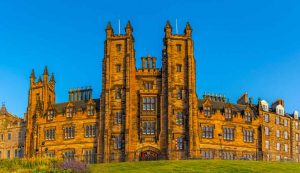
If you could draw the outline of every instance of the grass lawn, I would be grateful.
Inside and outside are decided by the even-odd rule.
[[[99,164],[91,165],[90,167],[92,172],[111,173],[119,172],[142,173],[155,173],[159,172],[166,173],[181,172],[185,173],[200,172],[207,172],[218,173],[231,172],[233,173],[238,172],[242,172],[246,173],[251,172],[267,173],[268,172],[273,173],[280,172],[291,173],[295,173],[300,172],[300,164],[296,163],[271,162],[251,161],[241,161],[237,160],[233,161],[221,160],[185,160],[181,161],[158,161],[136,162],[110,163]]]

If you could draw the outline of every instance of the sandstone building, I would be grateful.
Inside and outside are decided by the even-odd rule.
[[[205,94],[200,99],[196,93],[196,68],[191,25],[187,23],[183,34],[173,34],[171,24],[167,22],[163,41],[162,60],[162,68],[156,68],[156,58],[150,56],[142,57],[142,67],[137,70],[134,44],[133,29],[129,21],[125,29],[125,34],[115,34],[109,22],[106,29],[106,38],[104,48],[104,57],[102,63],[102,90],[100,98],[92,99],[92,88],[81,88],[69,90],[69,101],[64,103],[55,103],[55,82],[54,75],[49,76],[47,67],[42,76],[37,80],[33,70],[31,74],[27,113],[25,118],[26,123],[25,157],[54,157],[66,159],[77,159],[88,163],[167,159],[238,159],[261,160],[289,160],[299,162],[299,124],[298,113],[288,114],[284,112],[284,101],[279,99],[270,105],[263,99],[254,104],[246,92],[241,96],[236,104],[230,102],[222,95]]]
[[[25,127],[24,120],[8,112],[4,104],[3,104],[0,110],[0,159],[18,158],[22,158],[24,154],[25,134]]]

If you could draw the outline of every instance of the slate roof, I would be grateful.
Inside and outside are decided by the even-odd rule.
[[[79,100],[81,101],[76,101],[72,102],[74,106],[75,110],[82,109],[86,109],[86,108],[88,101],[89,100]],[[58,103],[54,105],[54,107],[57,113],[61,113],[65,112],[65,110],[66,106],[71,102],[65,102],[61,103]],[[100,100],[99,98],[97,99],[93,99],[93,100],[95,103],[97,113],[100,109]]]
[[[246,109],[247,105],[238,104],[230,103],[232,107],[232,113],[235,114],[239,112],[240,112],[242,116],[245,109]],[[212,109],[213,111],[220,110],[222,111],[228,102],[214,101],[211,100],[210,102],[212,103]],[[256,105],[252,104],[251,103],[251,108],[253,115],[257,116],[258,114],[258,110]],[[205,100],[204,99],[200,99],[199,101],[198,99],[198,106],[200,110],[203,110],[203,104]]]

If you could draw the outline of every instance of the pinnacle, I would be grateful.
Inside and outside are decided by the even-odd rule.
[[[44,71],[43,75],[48,75],[48,69],[46,65]]]

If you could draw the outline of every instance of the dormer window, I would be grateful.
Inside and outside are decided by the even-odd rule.
[[[204,116],[206,117],[210,117],[211,115],[211,107],[207,106],[205,106],[204,109]]]
[[[54,116],[54,110],[52,109],[50,110],[48,110],[47,115],[47,120],[53,120]]]
[[[268,112],[269,110],[268,103],[264,100],[262,100],[261,103],[263,111],[264,111]]]
[[[232,112],[230,108],[225,108],[225,119],[227,120],[231,120],[232,118]]]
[[[94,115],[95,109],[93,105],[88,105],[87,108],[87,112],[88,116],[90,116]]]
[[[276,108],[276,113],[280,115],[284,115],[284,109],[282,105],[277,105]]]
[[[251,122],[252,120],[251,113],[249,112],[245,112],[245,117],[244,117],[246,122]]]
[[[67,118],[73,117],[74,112],[74,108],[72,107],[68,107],[66,110],[66,117],[69,117]]]

